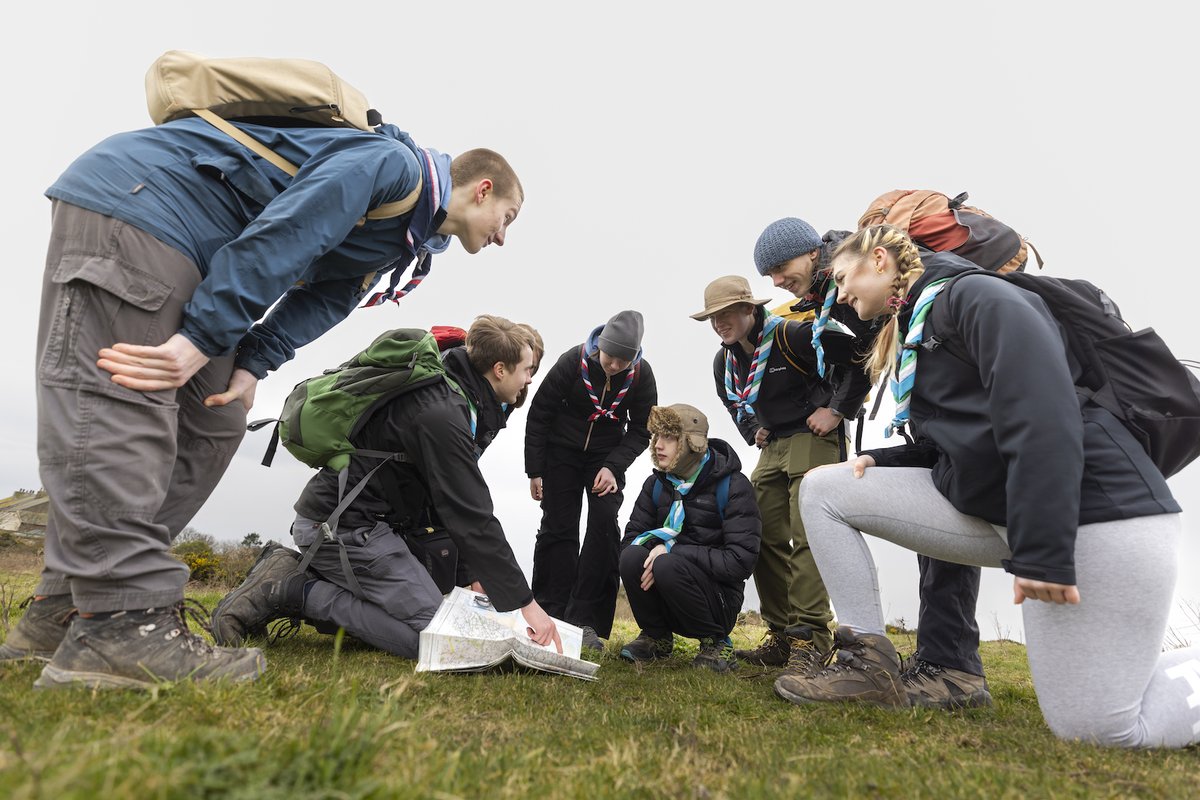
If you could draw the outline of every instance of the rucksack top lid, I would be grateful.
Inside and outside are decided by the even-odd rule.
[[[378,113],[369,107],[364,95],[339,77],[328,67],[318,62],[304,59],[242,58],[209,58],[189,51],[169,50],[158,58],[146,73],[147,108],[155,125],[194,115],[193,109],[208,109],[221,118],[266,117],[285,118],[316,125],[372,130],[372,122],[378,125]]]

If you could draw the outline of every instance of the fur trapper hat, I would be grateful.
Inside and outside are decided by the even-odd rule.
[[[693,406],[685,404],[675,404],[670,406],[653,406],[650,412],[647,426],[652,435],[650,447],[652,462],[656,468],[682,477],[689,477],[697,468],[703,455],[708,450],[708,421],[705,415]],[[655,440],[661,435],[678,437],[682,446],[670,464],[659,464],[654,449]]]

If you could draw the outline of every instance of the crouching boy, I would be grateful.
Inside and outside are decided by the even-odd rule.
[[[739,457],[724,440],[707,438],[708,422],[704,414],[690,405],[679,404],[651,409],[648,425],[652,437],[650,451],[655,470],[643,486],[626,529],[620,560],[620,573],[633,614],[642,631],[637,638],[622,648],[620,656],[635,663],[668,656],[673,648],[673,634],[700,640],[700,651],[692,665],[723,672],[736,667],[730,635],[742,605],[745,581],[751,576],[758,556],[761,536],[761,523],[752,485],[742,473]]]

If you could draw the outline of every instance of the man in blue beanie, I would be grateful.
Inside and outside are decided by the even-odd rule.
[[[979,631],[974,613],[980,584],[980,568],[944,562],[918,554],[920,574],[920,602],[916,653],[904,662],[903,681],[912,705],[943,708],[991,705],[991,700],[978,651]],[[864,325],[850,306],[835,304],[830,269],[833,252],[849,232],[831,230],[820,236],[808,222],[792,216],[768,224],[757,241],[754,250],[755,265],[761,275],[771,278],[775,286],[791,292],[799,301],[791,307],[793,313],[816,316],[814,327],[824,328],[823,320],[831,318],[860,333]],[[875,337],[869,333],[857,337],[865,349]],[[867,380],[862,371],[857,369],[859,382]],[[865,362],[865,353],[859,353],[859,363]],[[820,348],[819,337],[813,341]]]

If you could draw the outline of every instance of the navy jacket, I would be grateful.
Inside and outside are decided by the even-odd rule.
[[[49,197],[127,222],[186,254],[204,277],[185,309],[181,333],[209,357],[237,352],[236,363],[260,378],[294,356],[296,349],[320,336],[354,309],[383,271],[407,267],[421,247],[434,254],[448,247],[449,238],[435,234],[450,194],[449,157],[418,148],[407,134],[387,124],[374,133],[345,128],[275,128],[238,122],[238,126],[300,168],[294,179],[201,119],[191,118],[109,137],[79,157],[46,192]],[[371,208],[406,197],[423,177],[424,183],[418,207],[401,217],[356,223]]]
[[[863,452],[882,466],[930,466],[935,487],[960,511],[1006,527],[1012,558],[1003,564],[1009,572],[1022,577],[1070,585],[1075,583],[1074,546],[1078,525],[1181,511],[1162,477],[1139,444],[1114,416],[1078,396],[1073,384],[1081,369],[1069,358],[1063,333],[1041,298],[1000,280],[967,276],[933,302],[946,302],[954,327],[961,335],[970,363],[942,348],[919,350],[910,413],[915,444]],[[926,270],[912,290],[899,322],[906,333],[913,303],[927,283],[976,267],[952,254],[922,255]],[[925,341],[938,334],[927,321]]]

